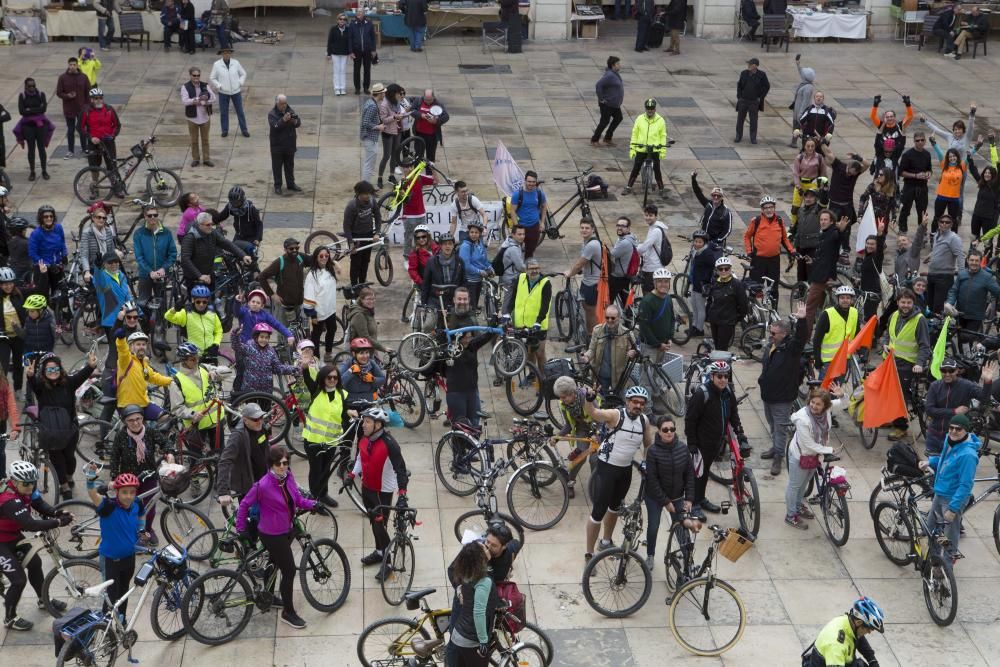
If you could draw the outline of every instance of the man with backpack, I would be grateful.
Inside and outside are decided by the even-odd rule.
[[[776,304],[778,283],[780,276],[780,253],[783,245],[793,258],[797,253],[788,238],[784,223],[780,217],[776,215],[776,201],[769,195],[765,195],[760,199],[761,215],[753,218],[744,233],[744,244],[746,253],[751,259],[750,279],[760,282],[764,276],[773,280],[771,295]]]
[[[667,236],[667,228],[666,224],[658,220],[658,207],[654,204],[648,204],[644,210],[644,219],[649,228],[645,241],[639,244],[637,249],[641,258],[640,275],[643,294],[648,294],[654,290],[653,273],[659,269],[668,267],[672,259],[672,248]]]
[[[524,259],[531,258],[539,242],[542,231],[542,223],[546,215],[546,196],[538,187],[538,177],[536,171],[530,170],[525,173],[523,186],[513,194],[510,201],[513,217],[517,223],[525,229],[524,252]]]
[[[465,241],[469,236],[467,230],[470,225],[477,224],[481,230],[488,228],[485,210],[480,200],[473,194],[469,190],[466,182],[459,180],[454,183],[455,197],[455,209],[451,214],[451,219],[449,231],[460,243]]]
[[[950,419],[956,415],[966,415],[970,410],[971,401],[975,398],[987,405],[991,403],[992,381],[997,373],[997,361],[987,362],[981,373],[979,383],[958,376],[959,364],[954,358],[945,358],[940,365],[941,379],[935,381],[930,384],[925,399],[926,428],[925,453],[928,457],[940,455],[944,443],[947,436]]]
[[[295,238],[287,238],[283,245],[285,252],[260,273],[259,280],[261,288],[278,308],[275,315],[285,327],[302,306],[304,299],[304,291],[305,269],[309,267],[310,259],[299,252],[300,243]],[[278,289],[273,290],[270,282],[273,278]]]
[[[596,324],[596,311],[598,292],[598,286],[601,276],[601,269],[603,246],[596,234],[596,230],[593,222],[584,218],[580,223],[580,231],[583,242],[580,256],[570,269],[562,274],[568,279],[578,273],[582,273],[580,290],[586,322],[586,329],[588,336]]]
[[[619,302],[624,308],[626,304],[627,294],[632,280],[639,272],[641,262],[637,238],[632,234],[630,219],[625,216],[620,216],[616,222],[616,232],[618,239],[610,250],[609,291],[610,302]]]
[[[491,267],[495,275],[499,276],[502,285],[511,288],[519,275],[525,271],[524,251],[525,235],[525,228],[516,223],[511,229],[510,233],[502,244],[491,262]]]

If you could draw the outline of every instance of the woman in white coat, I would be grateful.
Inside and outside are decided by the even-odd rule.
[[[334,337],[336,333],[337,285],[339,267],[332,261],[329,249],[321,246],[314,251],[311,260],[310,269],[305,278],[303,310],[306,316],[310,318],[311,328],[311,339],[315,346],[318,355],[321,337],[326,330],[324,362],[333,362]]]
[[[807,404],[790,417],[795,430],[794,435],[788,449],[789,460],[788,483],[786,490],[786,513],[785,522],[793,527],[804,530],[809,527],[804,520],[815,516],[803,501],[810,480],[815,473],[815,469],[822,465],[823,454],[833,453],[833,449],[828,445],[832,420],[831,408],[842,409],[842,389],[834,384],[829,393],[821,389],[814,389],[810,392]]]

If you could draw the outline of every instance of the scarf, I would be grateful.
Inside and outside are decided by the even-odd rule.
[[[280,483],[284,483],[287,477],[287,467],[285,473],[281,474],[276,473],[272,467],[268,472]]]
[[[146,430],[145,423],[143,423],[142,430],[137,434],[126,428],[127,435],[132,439],[135,444],[136,452],[136,459],[138,463],[142,463],[145,461],[146,453],[146,446],[144,440]]]
[[[826,411],[818,415],[813,414],[812,410],[807,407],[807,411],[811,419],[812,434],[815,441],[820,444],[824,445],[828,442],[830,425]]]

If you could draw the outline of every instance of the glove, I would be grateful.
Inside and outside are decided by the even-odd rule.
[[[353,484],[353,482],[356,477],[355,473],[352,472],[348,472],[346,476],[346,481]]]
[[[902,95],[902,100],[904,104],[907,108],[911,106],[911,100],[910,96],[906,95]]]
[[[369,372],[364,373],[360,374],[360,378],[363,382],[368,383],[374,382],[374,378],[373,374]]]
[[[882,98],[881,95],[875,95],[873,99],[873,106],[877,108],[880,104]]]
[[[204,356],[211,357],[217,357],[219,353],[219,345],[212,345],[207,347],[204,353]]]
[[[361,371],[359,364],[356,363],[351,366],[349,370],[353,373],[356,374],[360,373]]]
[[[396,504],[397,508],[405,509],[409,507],[407,496],[402,494],[398,496]]]
[[[488,644],[480,644],[477,652],[479,657],[486,658],[489,653],[489,648]]]
[[[57,515],[57,518],[60,526],[63,527],[68,526],[72,521],[72,516],[66,512],[62,512]]]

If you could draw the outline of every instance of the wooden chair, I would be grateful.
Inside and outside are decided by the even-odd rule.
[[[129,52],[133,36],[138,36],[140,50],[144,40],[148,51],[150,48],[151,36],[149,31],[144,28],[142,14],[138,12],[124,12],[119,15],[120,43],[120,48],[125,44]]]
[[[921,50],[927,40],[935,37],[933,30],[938,18],[937,16],[932,16],[928,15],[924,19],[923,25],[918,43],[918,51]],[[941,51],[943,47],[944,39],[940,37],[937,51]]]
[[[790,33],[786,15],[764,15],[762,25],[763,29],[761,46],[766,47],[766,51],[769,52],[772,39],[779,39],[777,45],[780,51],[781,44],[784,43],[786,52],[787,53],[789,49],[790,39]]]

